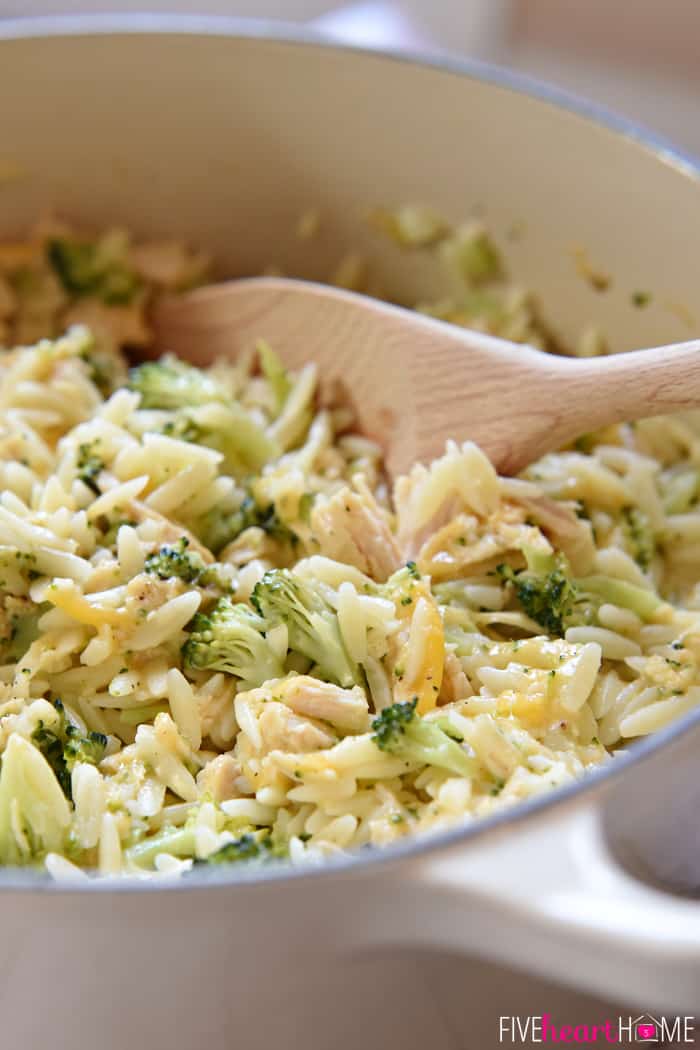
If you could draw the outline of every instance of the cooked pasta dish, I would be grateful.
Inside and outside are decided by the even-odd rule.
[[[355,430],[350,406],[318,398],[315,364],[291,375],[264,336],[242,356],[201,370],[176,357],[139,361],[132,351],[148,343],[147,309],[156,295],[181,291],[205,279],[206,259],[176,242],[138,242],[120,230],[90,238],[51,220],[22,243],[0,244],[0,514],[0,862],[42,868],[55,878],[185,876],[196,865],[304,863],[477,819],[573,780],[700,703],[700,510],[700,439],[691,419],[656,419],[608,428],[538,462],[517,479],[499,477],[475,444],[449,444],[440,458],[387,485],[378,447]],[[559,347],[530,296],[508,282],[497,250],[481,227],[450,228],[429,211],[376,212],[372,220],[404,250],[429,250],[460,273],[461,291],[422,307],[433,315],[555,351],[605,353],[603,337],[590,331],[575,349]],[[335,276],[338,283],[363,288],[362,265],[350,257]]]

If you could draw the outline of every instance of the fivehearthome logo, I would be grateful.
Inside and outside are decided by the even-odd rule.
[[[527,1044],[543,1043],[558,1044],[576,1044],[591,1043],[604,1044],[664,1046],[695,1043],[695,1016],[657,1017],[647,1013],[636,1016],[619,1017],[592,1024],[588,1023],[557,1025],[550,1014],[523,1016],[510,1016],[504,1015],[499,1018],[499,1042]]]

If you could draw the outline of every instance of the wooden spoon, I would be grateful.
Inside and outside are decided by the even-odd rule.
[[[564,358],[445,323],[360,295],[317,284],[282,278],[250,278],[199,289],[182,297],[162,301],[154,315],[157,352],[171,351],[197,364],[207,364],[220,355],[232,357],[265,338],[292,370],[316,361],[324,386],[339,387],[355,409],[360,430],[382,444],[390,474],[405,473],[417,461],[429,461],[442,453],[447,439],[477,441],[501,473],[514,474],[548,451],[554,450],[584,433],[613,423],[700,406],[700,340],[642,351],[588,359]]]

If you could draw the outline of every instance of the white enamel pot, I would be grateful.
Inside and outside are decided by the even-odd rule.
[[[438,291],[426,266],[367,239],[358,222],[360,210],[376,204],[425,200],[457,221],[478,210],[502,242],[517,228],[508,256],[512,274],[543,297],[556,327],[568,336],[595,319],[616,348],[676,341],[699,333],[691,315],[700,263],[700,178],[694,165],[639,131],[535,86],[516,83],[504,74],[451,62],[431,63],[329,46],[303,35],[219,20],[141,17],[0,23],[0,161],[25,173],[0,185],[0,236],[18,234],[47,206],[87,224],[122,223],[142,233],[169,233],[206,245],[228,273],[252,273],[273,261],[288,271],[320,279],[351,245],[365,250],[388,291],[409,300]],[[700,712],[696,712],[576,785],[479,824],[309,872],[195,874],[171,888],[103,882],[66,890],[19,871],[0,872],[0,993],[2,1046],[189,1048],[205,1040],[213,1047],[272,1045],[274,1021],[289,996],[308,996],[309,1017],[314,1017],[314,989],[302,977],[336,953],[364,952],[388,945],[437,947],[498,960],[647,1009],[690,1013],[700,1000]],[[608,293],[595,292],[578,274],[570,253],[576,244],[613,278]],[[294,238],[297,216],[311,206],[321,209],[324,227],[317,244]],[[332,1046],[334,1034],[310,1026],[287,1034],[288,1045]],[[636,289],[654,293],[645,311],[630,305]]]

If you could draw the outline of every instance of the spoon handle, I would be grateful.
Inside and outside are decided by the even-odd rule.
[[[411,436],[414,442],[395,440],[390,450],[389,466],[396,473],[402,473],[412,461],[438,456],[447,437],[475,439],[502,473],[515,474],[547,452],[555,451],[582,435],[616,423],[700,407],[700,340],[656,348],[587,359],[554,356],[469,331],[443,328],[426,334],[433,342],[414,356],[413,389],[418,411]],[[479,394],[467,400],[467,395],[475,387]]]
[[[566,362],[567,368],[559,373],[562,392],[571,407],[567,420],[571,438],[581,433],[626,420],[630,420],[700,407],[700,339],[684,343],[597,358]]]

